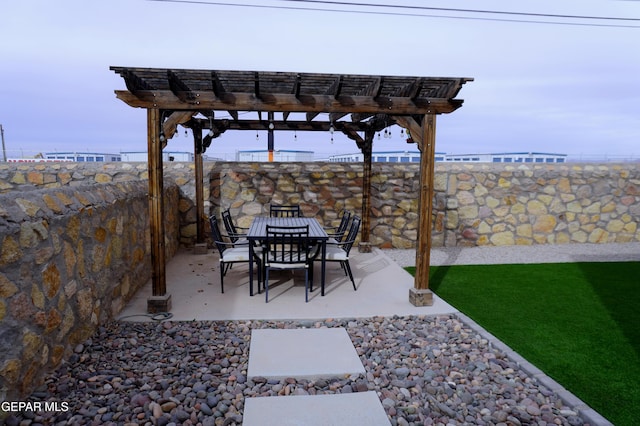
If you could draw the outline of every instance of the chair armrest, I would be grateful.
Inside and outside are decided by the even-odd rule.
[[[331,242],[327,242],[328,245],[337,246],[341,247],[342,246],[355,243],[355,239],[351,239],[353,240],[339,241],[335,243]]]
[[[235,244],[231,242],[222,241],[218,241],[214,240],[214,244],[219,245],[217,244],[223,245],[229,247],[235,247]]]
[[[344,234],[344,232],[337,232],[335,233],[327,233],[328,236],[334,238],[341,238]]]
[[[230,233],[226,236],[229,237],[246,238],[247,233],[241,233],[237,232],[235,233]]]

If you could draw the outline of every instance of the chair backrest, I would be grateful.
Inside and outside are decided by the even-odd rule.
[[[294,227],[278,226],[266,225],[265,263],[275,264],[295,264],[306,263],[309,256],[310,247],[309,232],[309,225]]]
[[[270,205],[270,217],[301,217],[301,211],[299,205]]]
[[[209,217],[210,227],[211,236],[221,256],[223,254],[227,247],[224,243],[222,235],[219,227],[218,222],[216,217],[212,215]]]
[[[337,229],[336,230],[335,236],[336,240],[340,241],[344,240],[344,235],[348,227],[350,219],[351,219],[351,213],[347,211],[344,211],[342,216],[341,221]]]
[[[231,242],[235,243],[239,239],[237,229],[234,223],[229,209],[222,211],[222,218],[224,226],[230,238]]]
[[[359,228],[361,224],[361,218],[356,215],[352,219],[348,234],[341,245],[341,247],[345,250],[348,255],[354,243],[356,238],[359,231]]]

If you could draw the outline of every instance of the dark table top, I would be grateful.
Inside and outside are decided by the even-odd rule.
[[[328,239],[328,235],[318,220],[314,218],[292,217],[255,217],[247,233],[247,239],[262,239],[266,238],[266,225],[285,226],[309,226],[309,237],[314,239],[323,240]]]

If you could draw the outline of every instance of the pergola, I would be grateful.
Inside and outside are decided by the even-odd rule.
[[[198,211],[197,242],[205,242],[205,221],[202,182],[203,173],[202,156],[213,140],[228,130],[268,131],[268,147],[271,159],[275,131],[340,131],[354,141],[364,156],[361,245],[361,251],[369,251],[371,166],[373,139],[376,133],[395,124],[405,128],[421,152],[420,171],[419,216],[415,283],[409,294],[409,301],[417,306],[431,305],[433,301],[429,285],[429,276],[435,148],[436,115],[450,113],[462,106],[463,100],[456,98],[462,86],[473,78],[451,78],[276,72],[110,67],[124,79],[127,90],[115,90],[116,96],[130,106],[147,109],[150,225],[152,264],[152,294],[148,300],[148,312],[165,312],[170,310],[171,298],[166,289],[163,213],[163,181],[162,150],[179,125],[193,129],[195,154],[196,206]],[[231,118],[215,118],[218,111]]]

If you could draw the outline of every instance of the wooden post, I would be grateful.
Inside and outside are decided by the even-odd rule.
[[[166,274],[164,219],[163,200],[164,202],[163,182],[162,142],[160,140],[161,113],[157,108],[147,109],[148,127],[148,163],[149,185],[149,206],[152,273],[152,295],[148,299],[147,309],[148,313],[168,312],[171,308],[171,296],[166,293]]]
[[[196,219],[196,228],[197,232],[195,249],[194,250],[195,254],[207,254],[207,249],[205,239],[204,195],[203,186],[203,160],[202,156],[203,150],[202,127],[197,121],[194,121],[192,128],[194,140],[194,157],[195,179]]]
[[[359,252],[366,253],[371,253],[371,244],[369,240],[370,236],[371,194],[372,160],[372,143],[375,132],[366,132],[365,139],[360,148],[363,154],[364,160],[363,188],[362,197],[362,216],[361,239],[359,245]]]
[[[415,306],[429,306],[433,304],[433,294],[429,288],[429,275],[432,229],[432,212],[434,192],[433,188],[435,165],[435,133],[436,123],[435,114],[426,114],[423,119],[420,138],[421,142],[417,145],[421,148],[420,175],[419,214],[419,228],[416,252],[416,268],[414,288],[410,289],[409,300]]]

